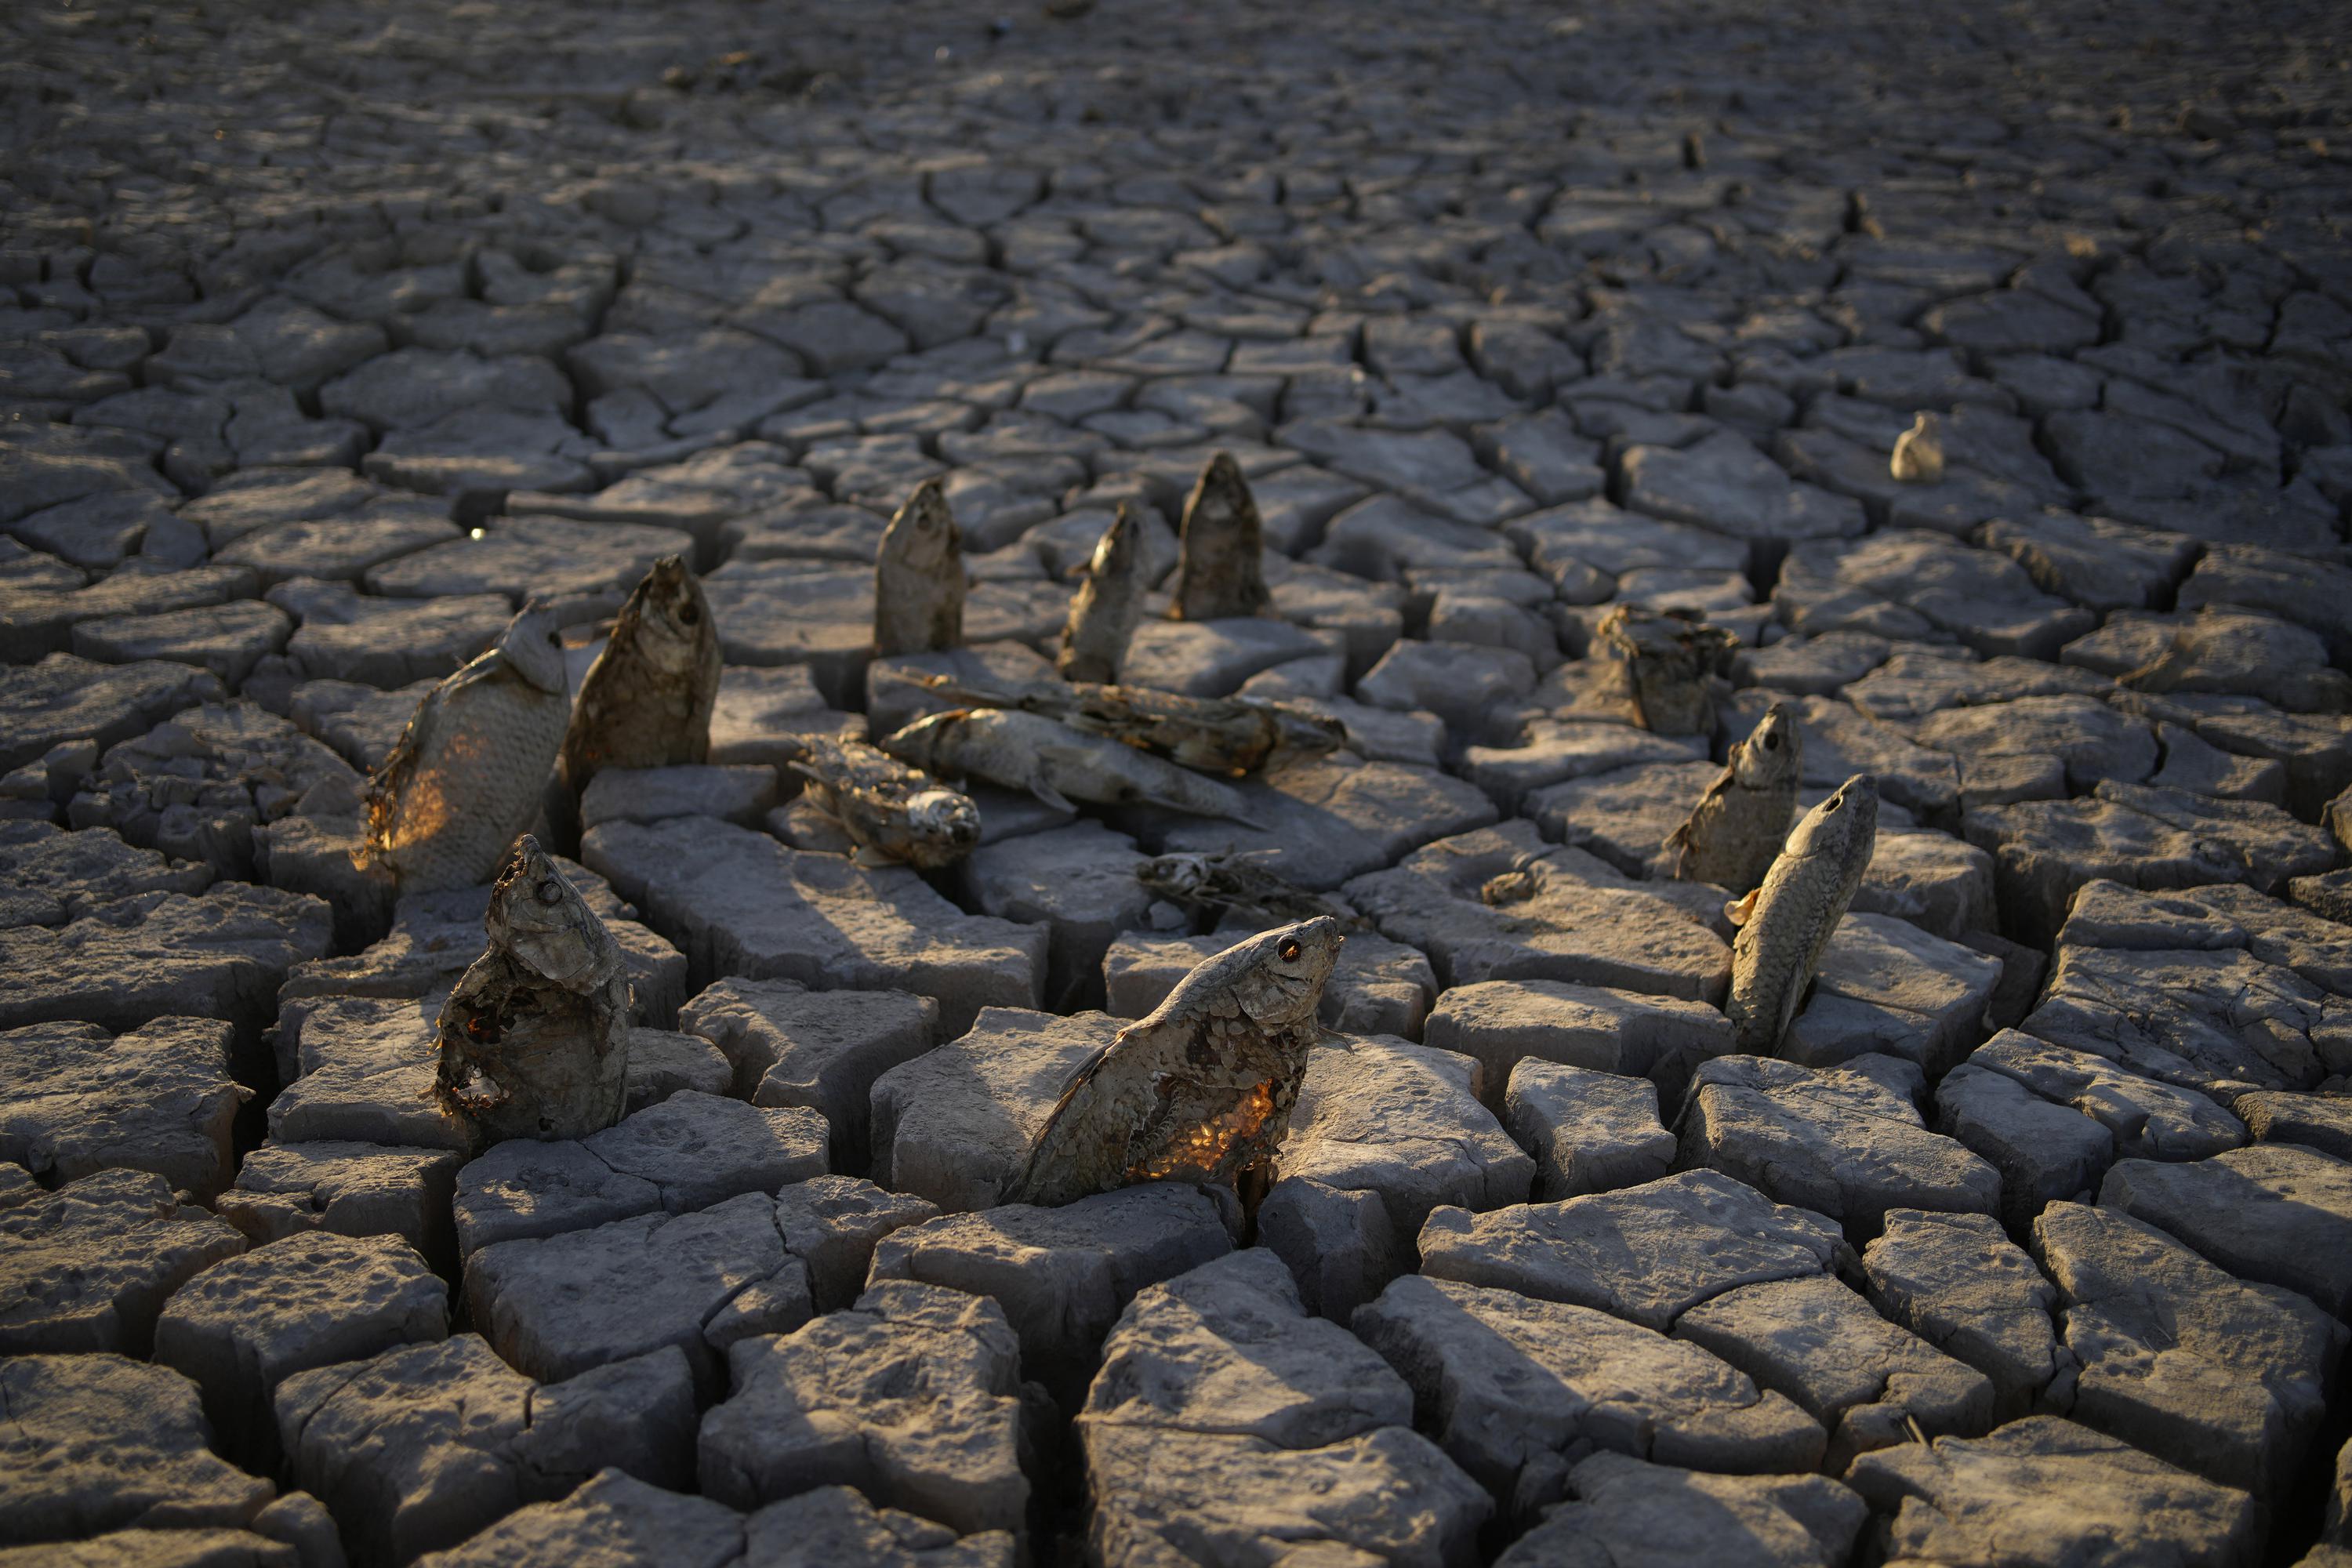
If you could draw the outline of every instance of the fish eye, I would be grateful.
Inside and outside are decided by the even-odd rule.
[[[1840,795],[1832,797],[1826,803],[1823,808],[1824,814],[1833,813],[1837,811],[1843,804],[1843,796]]]
[[[682,624],[691,626],[698,624],[701,617],[698,606],[689,602],[681,605],[677,612],[677,617]]]
[[[558,647],[562,646],[560,634],[551,630],[547,636],[546,639],[550,646]]]
[[[1778,749],[1781,738],[1777,731],[1766,735],[1764,742],[1765,748],[1769,751],[1774,751]]]
[[[562,898],[562,889],[556,881],[550,879],[539,883],[535,890],[535,895],[541,903],[551,906],[560,903]]]
[[[1285,962],[1296,961],[1300,955],[1302,950],[1299,942],[1294,937],[1282,942],[1278,948],[1278,956]]]

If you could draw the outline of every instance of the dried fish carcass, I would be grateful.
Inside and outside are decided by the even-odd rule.
[[[839,823],[857,849],[856,859],[864,865],[903,864],[929,870],[963,859],[979,842],[982,823],[971,798],[863,742],[812,738],[802,742],[801,755],[791,766],[805,780],[812,801]]]
[[[1148,804],[1193,815],[1227,818],[1253,826],[1244,798],[1234,789],[1135,748],[1019,710],[958,709],[919,719],[879,742],[891,756],[936,775],[953,778],[978,777],[1004,787],[1025,790],[1056,809],[1075,811],[1074,800],[1104,805]]]
[[[1874,776],[1857,773],[1799,822],[1759,889],[1727,908],[1727,916],[1738,929],[1734,942],[1732,979],[1725,1011],[1733,1025],[1738,1051],[1769,1055],[1777,1050],[1873,857],[1879,802]]]
[[[967,583],[960,536],[939,479],[925,480],[894,516],[880,542],[876,560],[874,651],[877,657],[941,651],[962,646]]]

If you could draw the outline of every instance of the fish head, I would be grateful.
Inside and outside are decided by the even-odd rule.
[[[1867,857],[1874,842],[1879,800],[1874,776],[1865,773],[1852,776],[1802,818],[1790,835],[1782,853],[1791,857],[1822,857],[1843,864],[1857,857]]]
[[[1268,771],[1276,763],[1329,754],[1349,745],[1350,736],[1342,721],[1287,704],[1267,703],[1266,708],[1273,719],[1277,734]]]
[[[661,556],[635,588],[622,613],[623,625],[634,623],[636,651],[650,666],[666,675],[680,676],[698,667],[716,637],[709,604],[698,579],[680,555]]]
[[[917,791],[905,801],[907,823],[915,834],[928,843],[961,851],[978,845],[982,825],[976,805],[967,795],[943,786],[936,786]]]
[[[1345,939],[1339,921],[1328,916],[1319,916],[1260,933],[1210,962],[1215,963],[1240,956],[1232,983],[1241,1012],[1261,1026],[1276,1026],[1297,1024],[1314,1016]]]
[[[1090,579],[1106,584],[1121,580],[1132,573],[1141,560],[1142,522],[1131,503],[1121,500],[1113,520],[1099,537],[1087,569]]]
[[[1763,789],[1793,784],[1801,774],[1801,737],[1796,711],[1789,703],[1771,703],[1746,741],[1734,748],[1731,763],[1738,783],[1746,789]]]
[[[937,774],[946,763],[944,748],[954,725],[965,716],[965,710],[948,710],[919,719],[877,742],[880,750],[901,763]]]
[[[1255,510],[1254,498],[1238,461],[1229,451],[1219,450],[1205,463],[1182,514],[1188,521],[1197,511],[1234,518]]]
[[[531,835],[525,834],[516,842],[493,888],[485,924],[490,945],[551,982],[574,984],[591,979],[602,967],[618,968],[620,960],[616,945],[604,923]]]
[[[543,692],[561,694],[569,690],[561,634],[553,607],[536,598],[530,600],[501,634],[496,651],[532,687]]]
[[[890,521],[881,545],[881,553],[923,568],[960,558],[961,538],[940,479],[923,480]]]
[[[1138,879],[1152,889],[1182,896],[1197,890],[1210,879],[1211,866],[1207,857],[1195,853],[1173,853],[1160,856],[1145,861],[1137,868]]]

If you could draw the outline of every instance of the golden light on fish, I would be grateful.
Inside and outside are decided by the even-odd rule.
[[[1275,1109],[1271,1081],[1260,1081],[1226,1113],[1187,1131],[1155,1155],[1128,1169],[1128,1179],[1136,1182],[1162,1180],[1178,1175],[1211,1173],[1234,1144],[1258,1132]]]

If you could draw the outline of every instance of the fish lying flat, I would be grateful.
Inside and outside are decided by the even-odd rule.
[[[517,836],[530,826],[540,805],[571,715],[562,655],[552,612],[533,604],[514,618],[493,647],[443,681],[424,699],[368,786],[364,857],[392,870],[403,893],[478,885],[499,870]]]
[[[1742,895],[1760,885],[1787,836],[1801,771],[1801,735],[1794,710],[1785,703],[1773,703],[1747,739],[1732,745],[1727,766],[1704,795],[1688,819],[1665,839],[1664,847],[1676,853],[1674,875],[1678,879],[1711,882]]]
[[[1142,520],[1129,502],[1121,502],[1093,552],[1086,579],[1075,595],[1056,659],[1056,671],[1067,681],[1117,682],[1132,636],[1141,620],[1150,584],[1145,581],[1145,552]]]
[[[963,645],[962,621],[967,588],[960,537],[939,479],[924,480],[887,525],[877,552],[875,650],[877,657],[949,650]]]
[[[862,742],[835,742],[815,737],[802,742],[802,756],[791,766],[806,780],[812,801],[837,821],[857,848],[856,859],[863,865],[904,864],[929,870],[963,859],[979,842],[982,823],[971,799]]]
[[[1297,708],[1257,699],[1206,699],[1140,687],[1040,680],[1005,686],[957,682],[951,676],[919,677],[924,685],[946,699],[980,707],[1009,709],[1038,714],[1202,772],[1239,777],[1288,762],[1329,753],[1348,744],[1348,732],[1342,723]]]
[[[1874,776],[1857,773],[1798,824],[1759,888],[1726,909],[1727,917],[1738,928],[1733,945],[1733,973],[1725,1011],[1734,1026],[1737,1050],[1764,1056],[1776,1052],[1873,857],[1879,800]]]
[[[614,1124],[625,1108],[631,997],[621,952],[608,929],[528,834],[518,842],[494,887],[485,921],[488,947],[461,976],[438,1015],[439,1053],[435,1092],[443,1105],[467,1124],[478,1148],[510,1138],[577,1139]]]
[[[1270,607],[1273,601],[1263,574],[1263,523],[1240,466],[1229,453],[1217,452],[1205,466],[1181,513],[1179,559],[1171,618],[1190,621],[1258,616]]]
[[[1158,856],[1136,867],[1136,878],[1149,891],[1180,904],[1234,913],[1269,924],[1327,917],[1355,924],[1355,917],[1317,894],[1298,888],[1265,865],[1252,853],[1229,852],[1214,854],[1179,853]]]
[[[1003,1201],[1053,1205],[1136,1183],[1160,1181],[1235,1185],[1244,1173],[1269,1164],[1285,1133],[1311,1050],[1324,1036],[1316,1014],[1344,938],[1336,921],[1318,917],[1251,937],[1196,965],[1152,1014],[1124,1029],[1067,1087],[1048,1117],[1026,1166]]]
[[[1075,810],[1072,800],[1105,805],[1148,804],[1193,815],[1227,818],[1253,826],[1244,798],[1234,790],[1149,753],[1017,709],[960,709],[929,716],[908,726],[879,742],[888,754],[934,775],[956,778],[975,776],[1003,786],[1027,791],[1055,809]]]
[[[1738,644],[1731,633],[1683,614],[1655,611],[1632,605],[1620,605],[1604,617],[1596,631],[1596,648],[1624,663],[1633,713],[1641,726],[1661,734],[1712,734],[1715,720],[1715,691],[1725,666]]]

